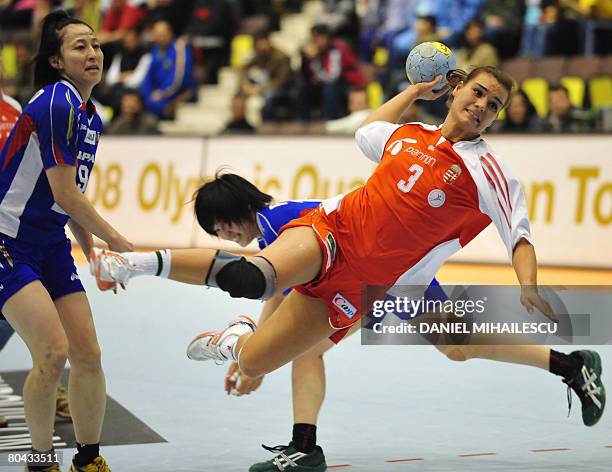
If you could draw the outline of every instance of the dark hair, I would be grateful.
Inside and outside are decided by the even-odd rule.
[[[569,93],[567,88],[561,84],[559,83],[554,83],[549,86],[549,93],[551,92],[558,91],[562,91],[566,94],[565,95],[569,97]]]
[[[143,104],[144,106],[144,100],[139,90],[134,88],[126,88],[122,90],[121,96],[122,98],[126,96],[136,96],[139,100],[142,106]]]
[[[267,28],[263,28],[254,32],[252,36],[254,41],[258,40],[263,39],[269,40],[270,38],[270,30]]]
[[[435,30],[437,26],[437,20],[435,16],[431,15],[421,15],[417,17],[417,18],[425,21],[429,23],[432,29]]]
[[[60,72],[51,66],[49,59],[55,56],[59,56],[63,40],[59,33],[63,28],[71,24],[82,24],[94,31],[92,27],[84,21],[71,17],[64,11],[61,10],[50,13],[42,20],[41,39],[38,53],[33,61],[34,65],[34,80],[35,86],[40,88],[58,81],[62,78]]]
[[[323,23],[319,23],[314,25],[311,29],[311,33],[317,35],[322,35],[330,37],[332,35],[330,27],[327,24]]]
[[[260,211],[272,201],[272,197],[262,192],[254,185],[245,179],[235,174],[229,173],[222,173],[219,169],[215,174],[214,180],[204,183],[195,193],[195,214],[198,222],[204,231],[211,235],[215,235],[214,226],[217,222],[233,223],[253,220],[255,212]]]
[[[491,66],[481,66],[473,69],[469,74],[461,69],[457,69],[451,70],[446,74],[446,78],[452,92],[462,81],[465,85],[479,75],[485,73],[494,77],[508,93],[508,97],[503,105],[503,109],[508,105],[510,98],[515,87],[515,81],[511,76],[501,70]],[[449,108],[453,101],[453,97],[450,93],[446,103]]]
[[[514,93],[512,98],[514,98],[514,96],[521,96],[525,102],[526,108],[527,109],[526,113],[526,117],[529,118],[537,115],[537,112],[535,107],[530,99],[523,89],[519,88]],[[506,115],[506,119],[508,119],[508,115]]]

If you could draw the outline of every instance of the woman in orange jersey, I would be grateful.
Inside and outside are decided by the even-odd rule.
[[[375,110],[356,134],[356,142],[366,157],[380,164],[363,187],[324,202],[317,208],[283,227],[277,240],[249,260],[221,251],[201,249],[165,252],[151,255],[150,273],[164,274],[175,280],[218,287],[236,297],[267,298],[290,287],[295,287],[266,323],[256,331],[253,321],[242,316],[221,332],[211,332],[200,338],[201,357],[218,361],[237,360],[244,375],[258,377],[291,361],[328,336],[337,339],[369,309],[361,304],[364,286],[427,285],[444,261],[493,222],[506,247],[521,287],[521,302],[530,313],[536,307],[554,321],[553,312],[537,291],[537,264],[524,197],[519,182],[481,136],[509,101],[513,80],[496,68],[480,67],[467,74],[456,70],[450,77],[449,113],[439,128],[419,123],[395,124],[405,109],[417,99],[432,99],[446,92],[432,93],[439,80],[411,86]],[[583,420],[589,427],[600,419],[605,403],[605,390],[601,382],[601,362],[597,352],[581,351],[566,355],[542,346],[441,346],[441,350],[454,361],[475,357],[534,366],[561,376],[581,399]],[[99,281],[126,282],[132,269],[114,255],[98,257],[94,263]]]

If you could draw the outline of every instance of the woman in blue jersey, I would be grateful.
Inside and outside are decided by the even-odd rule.
[[[32,439],[33,453],[26,470],[56,472],[60,470],[54,455],[52,438],[55,409],[55,390],[68,357],[71,364],[69,395],[78,451],[71,462],[70,471],[111,471],[98,451],[106,398],[104,374],[101,367],[100,352],[90,307],[71,255],[71,245],[64,232],[67,223],[86,255],[92,248],[94,234],[117,250],[131,250],[133,245],[100,216],[83,195],[92,169],[103,124],[90,98],[93,87],[101,80],[103,56],[95,33],[89,25],[62,12],[54,12],[43,19],[39,53],[35,61],[35,83],[40,88],[23,111],[0,155],[0,304],[2,313],[29,347],[33,365],[24,385],[25,416]]]

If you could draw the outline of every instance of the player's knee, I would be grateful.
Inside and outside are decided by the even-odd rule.
[[[69,355],[70,361],[72,366],[79,371],[94,372],[101,369],[101,353],[100,348],[96,341],[83,344],[76,348],[71,347]]]
[[[206,285],[217,287],[229,293],[232,298],[260,299],[265,300],[274,295],[276,287],[276,275],[275,270],[271,263],[262,257],[256,256],[249,260],[243,257],[238,258],[231,254],[220,250],[215,257],[206,280]]]
[[[34,359],[34,369],[36,369],[40,375],[52,381],[59,379],[63,372],[68,356],[68,343],[58,339],[57,341],[47,345]]]

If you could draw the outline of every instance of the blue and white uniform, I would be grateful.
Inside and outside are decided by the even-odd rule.
[[[271,244],[277,239],[280,229],[291,221],[302,216],[312,209],[317,207],[321,204],[322,200],[291,200],[270,205],[256,213],[256,222],[261,235],[257,240],[261,250]],[[436,279],[434,278],[431,282],[429,288],[425,291],[424,300],[439,300],[443,301],[448,298]],[[408,312],[404,313],[395,314],[402,319],[407,320],[423,312],[420,311],[414,315]],[[371,329],[373,322],[380,322],[384,316],[373,319],[368,315],[369,321],[363,325]],[[393,296],[387,294],[386,299],[393,299]],[[290,289],[283,293],[286,295],[290,292]]]
[[[65,226],[69,219],[65,211],[55,202],[45,171],[57,165],[76,166],[76,184],[81,192],[85,191],[94,164],[96,152],[103,125],[91,101],[84,102],[75,86],[64,80],[42,88],[35,94],[23,111],[0,154],[0,308],[18,290],[35,280],[41,280],[53,299],[78,291],[83,291],[71,254],[71,246],[65,232]]]

